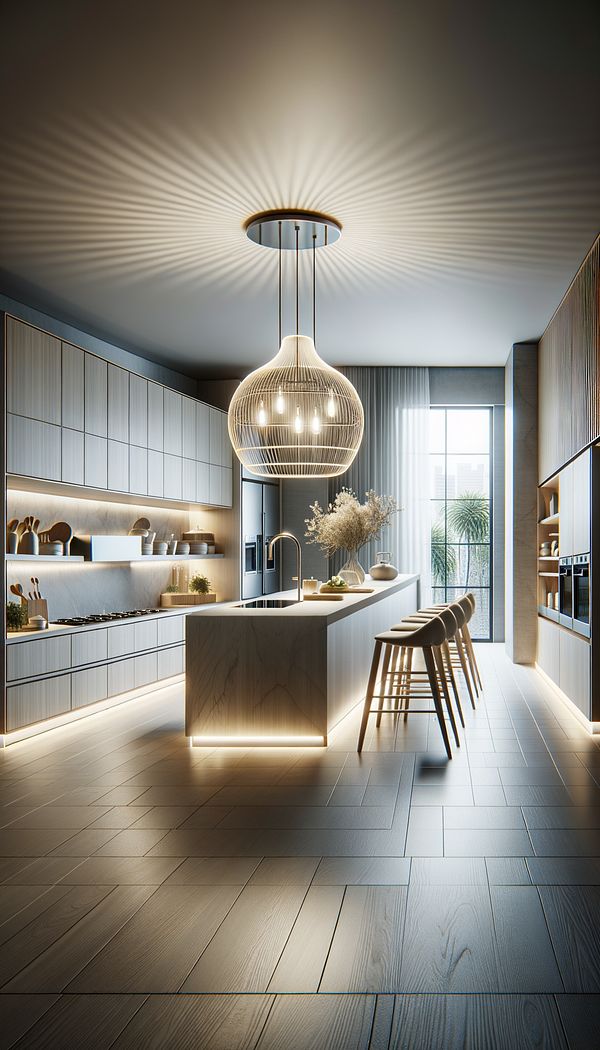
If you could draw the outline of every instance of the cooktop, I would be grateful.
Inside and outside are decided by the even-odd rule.
[[[141,610],[133,610],[93,614],[85,616],[57,619],[51,622],[58,625],[79,626],[126,619],[159,613],[165,611],[164,609],[145,609]]]

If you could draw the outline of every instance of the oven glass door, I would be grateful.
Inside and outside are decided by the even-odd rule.
[[[572,564],[568,563],[559,565],[559,610],[560,622],[567,626],[572,626],[573,607],[572,592]]]
[[[589,564],[585,563],[573,565],[573,618],[578,624],[589,625],[590,620],[589,581]]]

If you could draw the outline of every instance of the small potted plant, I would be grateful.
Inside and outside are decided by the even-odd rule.
[[[15,602],[10,601],[6,603],[6,618],[7,630],[12,633],[20,630],[27,622],[27,610],[25,606]]]

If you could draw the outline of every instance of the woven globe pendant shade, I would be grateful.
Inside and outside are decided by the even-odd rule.
[[[339,372],[319,357],[312,338],[301,335],[289,335],[282,340],[279,352],[272,360],[246,377],[235,392],[229,408],[228,424],[231,443],[243,466],[257,476],[271,478],[333,477],[345,472],[356,456],[363,436],[364,416],[361,401],[353,385]]]

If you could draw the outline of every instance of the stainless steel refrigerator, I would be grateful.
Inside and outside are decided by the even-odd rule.
[[[242,598],[247,599],[273,593],[280,590],[280,544],[276,545],[271,560],[268,556],[269,540],[280,531],[280,500],[279,485],[245,478],[242,481]]]

